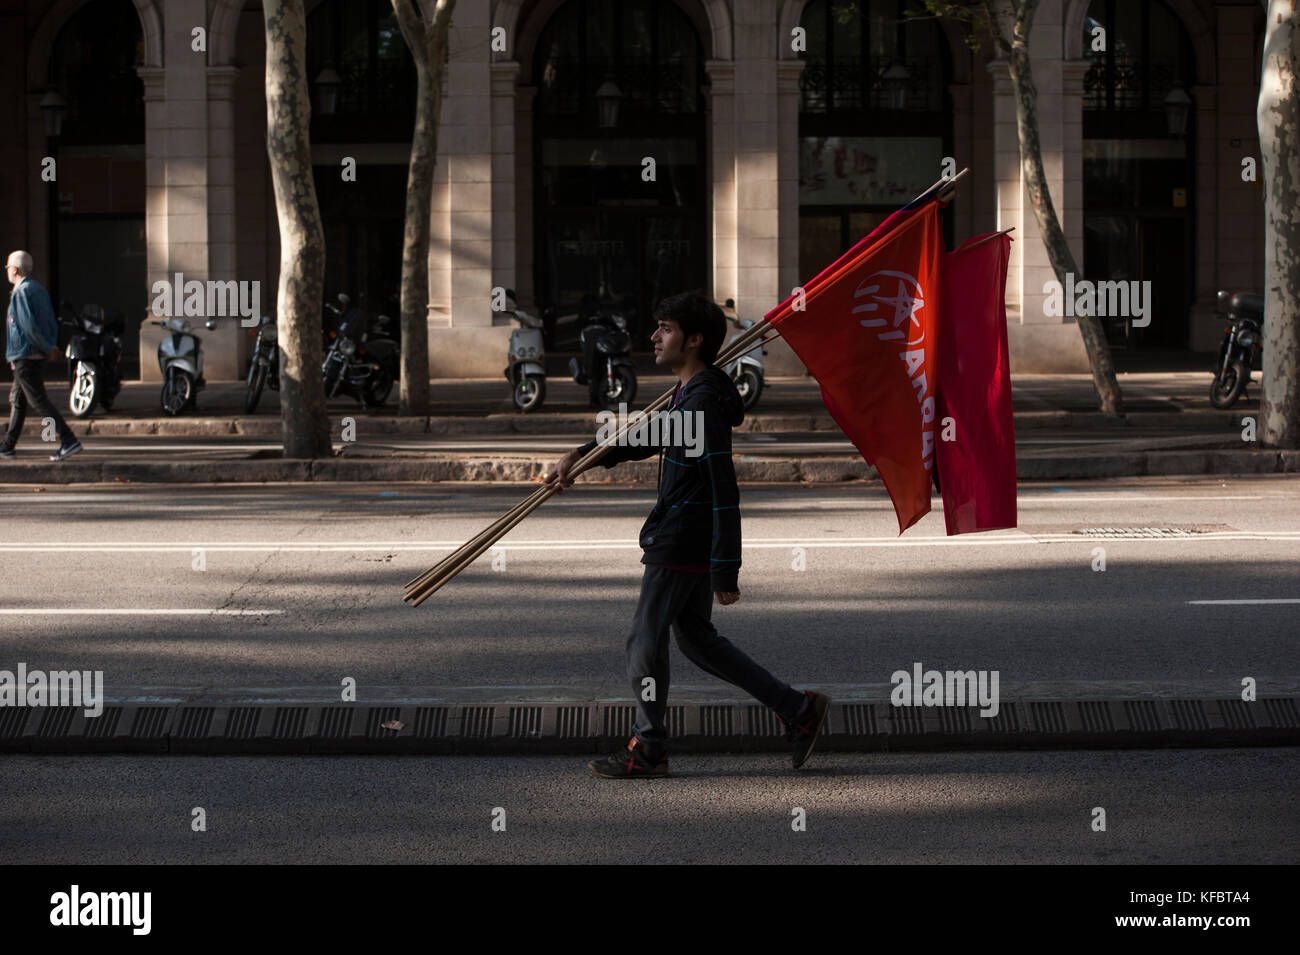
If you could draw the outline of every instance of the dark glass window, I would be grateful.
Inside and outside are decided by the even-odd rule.
[[[806,51],[799,54],[806,64],[801,76],[802,112],[810,114],[888,110],[894,112],[938,112],[944,110],[944,45],[938,26],[931,20],[914,20],[907,17],[908,0],[813,0],[803,11],[801,23],[806,32]]]
[[[68,102],[61,137],[62,144],[131,144],[144,142],[144,114],[143,85],[134,69],[143,62],[143,37],[139,18],[130,0],[97,0],[80,9],[60,31],[54,43],[50,63],[50,84]]]
[[[313,95],[311,131],[312,142],[404,142],[412,139],[416,93],[416,71],[389,0],[325,0],[308,16],[307,40],[308,81]],[[333,68],[340,76],[336,109],[332,115],[322,114],[316,80],[327,65]]]
[[[1160,0],[1093,0],[1084,23],[1083,50],[1091,65],[1084,78],[1085,135],[1102,138],[1122,136],[1143,137],[1167,134],[1163,113],[1165,97],[1178,85],[1189,91],[1194,83],[1194,52],[1186,32],[1177,16]],[[1105,50],[1093,50],[1095,29],[1104,28]]]
[[[652,0],[626,0],[617,4],[606,0],[571,0],[551,18],[540,37],[535,62],[538,113],[544,117],[569,117],[589,124],[599,121],[597,94],[606,81],[611,79],[619,92],[618,125],[625,128],[648,123],[665,128],[665,118],[703,112],[701,54],[693,25],[675,4]]]

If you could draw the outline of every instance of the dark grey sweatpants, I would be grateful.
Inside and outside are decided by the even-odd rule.
[[[656,757],[667,750],[668,735],[665,720],[669,682],[669,636],[670,627],[683,654],[704,671],[742,689],[789,721],[796,718],[806,696],[773,676],[717,632],[710,620],[713,598],[709,576],[646,565],[632,630],[627,642],[628,674],[638,709],[634,732],[644,745],[648,755]],[[645,683],[646,677],[653,679],[652,686]]]

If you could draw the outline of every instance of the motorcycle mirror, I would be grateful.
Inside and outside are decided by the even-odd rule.
[[[345,307],[349,306],[351,302],[350,297],[344,293],[338,293],[338,301]]]
[[[727,298],[724,303],[725,307],[734,309],[735,307],[734,298]]]
[[[211,330],[215,330],[217,327],[216,321],[211,319],[205,322],[205,327]]]

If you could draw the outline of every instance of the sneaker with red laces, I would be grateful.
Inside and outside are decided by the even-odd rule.
[[[807,700],[802,711],[797,719],[790,724],[778,716],[787,726],[786,739],[793,743],[793,768],[798,769],[803,765],[812,751],[814,745],[824,726],[829,710],[831,700],[827,695],[812,691],[804,691]]]
[[[644,746],[637,736],[633,736],[626,748],[601,759],[591,761],[588,765],[591,772],[600,777],[620,779],[629,778],[648,778],[669,776],[668,761],[666,753],[656,759],[647,757]]]

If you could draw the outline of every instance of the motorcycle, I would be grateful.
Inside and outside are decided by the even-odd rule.
[[[252,414],[256,411],[263,389],[268,386],[274,391],[279,392],[280,352],[278,346],[276,321],[268,316],[263,316],[256,330],[249,329],[249,334],[255,336],[256,340],[248,372],[244,409],[246,414]]]
[[[118,367],[121,354],[121,336],[126,322],[120,312],[110,312],[106,318],[103,307],[87,303],[80,315],[68,315],[66,310],[61,322],[73,327],[65,349],[69,371],[69,407],[74,417],[83,418],[92,412],[97,403],[107,412],[122,387]]]
[[[391,393],[392,385],[399,379],[401,356],[399,334],[393,331],[392,321],[388,315],[380,314],[376,319],[373,326],[361,334],[362,344],[361,353],[378,364],[386,373],[390,382],[389,391],[384,394],[381,404],[386,403]]]
[[[742,399],[744,409],[748,411],[756,404],[762,392],[764,383],[764,370],[763,356],[766,352],[760,342],[727,365],[723,369],[735,384]],[[751,320],[735,318],[734,299],[727,298],[723,314],[738,332],[729,340],[734,341],[755,323]]]
[[[598,310],[590,322],[580,333],[584,359],[581,365],[577,358],[570,358],[569,369],[575,382],[589,386],[590,403],[605,410],[616,410],[620,402],[630,406],[635,398],[637,383],[635,369],[630,356],[630,344],[625,317],[602,308]]]
[[[545,350],[543,335],[543,320],[519,308],[514,290],[506,289],[505,293],[514,307],[507,311],[521,327],[512,330],[508,350],[508,365],[503,374],[511,384],[513,405],[524,414],[539,410],[545,401],[546,393]]]
[[[1225,337],[1220,347],[1215,379],[1210,390],[1210,401],[1215,408],[1226,409],[1232,406],[1245,392],[1250,379],[1250,372],[1261,346],[1264,301],[1263,296],[1219,290],[1216,295],[1217,311],[1226,315],[1230,323],[1225,329]]]
[[[352,396],[366,408],[378,408],[383,406],[393,386],[393,378],[387,369],[367,356],[365,344],[365,319],[359,308],[352,306],[349,296],[340,293],[338,297],[341,308],[326,304],[326,308],[339,317],[338,329],[327,333],[325,344],[326,352],[322,367],[327,398],[332,398],[341,392]]]
[[[161,405],[166,414],[176,416],[195,405],[197,393],[206,383],[203,377],[203,356],[201,340],[191,330],[191,325],[187,318],[174,317],[150,322],[172,332],[160,342],[158,349],[158,362],[164,380],[161,392]],[[204,323],[207,329],[214,330],[218,325],[210,319]]]

